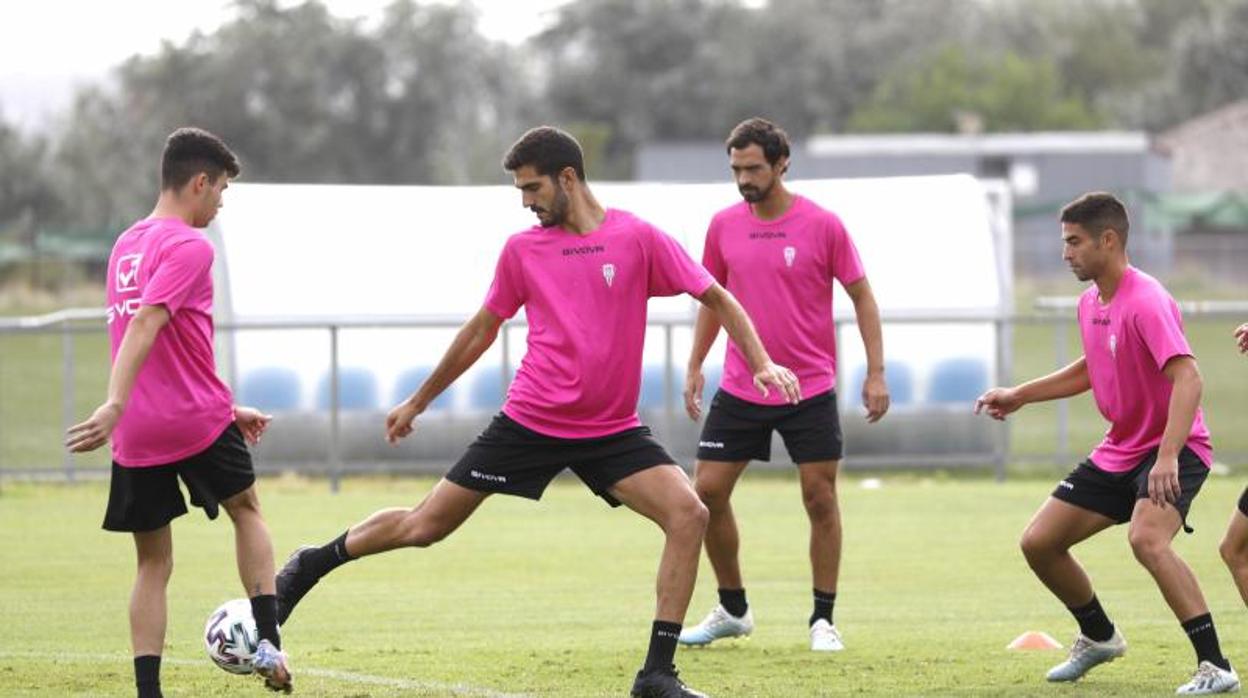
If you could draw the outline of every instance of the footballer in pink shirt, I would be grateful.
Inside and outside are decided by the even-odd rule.
[[[1079,299],[1078,316],[1084,355],[1064,369],[1011,388],[992,388],[978,399],[974,409],[1000,420],[1029,403],[1072,397],[1091,390],[1098,409],[1110,425],[1101,443],[1056,488],[1025,529],[1020,546],[1032,570],[1073,615],[1080,627],[1067,660],[1048,671],[1048,681],[1076,681],[1095,666],[1124,655],[1127,643],[1101,606],[1086,572],[1069,551],[1074,545],[1116,524],[1129,523],[1128,540],[1138,561],[1149,571],[1194,648],[1197,667],[1191,680],[1178,689],[1179,694],[1215,693],[1239,690],[1239,679],[1222,652],[1211,614],[1193,572],[1172,547],[1173,536],[1186,527],[1186,513],[1208,474],[1213,447],[1199,407],[1203,380],[1185,337],[1178,305],[1158,281],[1130,265],[1126,251],[1129,223],[1125,206],[1110,193],[1088,193],[1065,207],[1060,216],[1064,259],[1079,280],[1093,282]]]
[[[585,180],[582,149],[573,137],[559,129],[543,126],[526,132],[504,157],[504,168],[512,174],[523,206],[536,213],[539,225],[511,236],[504,245],[481,310],[466,323],[426,382],[386,417],[387,438],[393,443],[413,433],[415,419],[492,345],[502,323],[524,306],[528,323],[527,348],[500,412],[419,506],[377,512],[325,545],[298,549],[278,575],[279,619],[283,622],[317,580],[347,561],[403,547],[428,547],[454,532],[494,492],[539,499],[550,480],[569,468],[595,493],[612,506],[624,505],[658,524],[667,538],[658,571],[658,601],[646,658],[631,687],[632,696],[703,696],[680,682],[673,664],[674,652],[694,583],[707,514],[686,475],[637,417],[647,298],[688,293],[711,309],[743,350],[755,389],[762,395],[780,394],[792,404],[801,398],[797,376],[771,361],[742,306],[669,236],[631,213],[601,206]]]
[[[729,339],[719,391],[712,398],[697,450],[695,489],[710,511],[705,547],[718,582],[719,602],[699,625],[686,629],[679,640],[686,645],[706,645],[718,639],[748,635],[754,627],[738,559],[739,537],[730,498],[737,481],[751,460],[770,460],[772,433],[778,430],[796,467],[811,528],[809,550],[812,573],[813,610],[807,624],[812,651],[840,651],[844,646],[833,620],[841,554],[841,523],[835,483],[842,455],[842,439],[835,392],[837,365],[832,303],[834,282],[842,285],[853,303],[867,358],[867,374],[861,391],[869,422],[878,421],[890,406],[884,372],[880,313],[854,243],[837,216],[808,199],[790,192],[783,181],[791,155],[786,132],[763,118],[751,118],[734,127],[725,144],[734,179],[743,200],[715,214],[706,233],[703,265],[744,305],[772,357],[798,374],[804,399],[794,406],[751,389],[752,373],[739,344]],[[702,414],[703,362],[721,327],[716,317],[705,309],[699,312],[686,376],[685,407],[695,422]]]
[[[160,661],[165,639],[167,586],[173,562],[171,520],[188,512],[178,481],[184,482],[194,506],[202,507],[211,520],[225,507],[236,530],[238,567],[261,637],[253,664],[270,689],[290,692],[292,683],[278,633],[272,541],[258,504],[253,466],[246,442],[257,443],[271,418],[251,408],[234,406],[230,390],[217,376],[213,346],[212,283],[213,246],[198,228],[206,227],[216,215],[229,182],[241,171],[236,157],[217,136],[197,128],[182,128],[169,135],[162,157],[160,196],[153,212],[118,236],[108,263],[106,317],[113,360],[107,399],[88,420],[69,429],[66,445],[73,452],[91,451],[112,440],[112,474],[104,529],[133,533],[138,559],[138,570],[130,605],[131,633],[138,698],[160,697]]]
[[[1228,567],[1244,602],[1248,606],[1248,489],[1246,487],[1238,501],[1237,509],[1233,514],[1220,547],[1221,556]],[[1248,322],[1239,326],[1234,332],[1236,346],[1241,354],[1248,354]]]

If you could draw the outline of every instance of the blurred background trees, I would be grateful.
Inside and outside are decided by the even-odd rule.
[[[531,124],[558,123],[575,132],[587,146],[591,177],[627,179],[636,146],[648,140],[719,139],[741,118],[760,113],[780,121],[796,137],[832,133],[1158,129],[1248,96],[1248,0],[793,0],[747,3],[736,0],[572,0],[558,10],[548,30],[518,45],[491,41],[480,34],[474,5],[395,0],[377,21],[339,18],[315,0],[295,5],[269,0],[240,0],[221,28],[128,60],[113,69],[107,82],[82,88],[65,114],[39,131],[21,130],[0,120],[0,261],[50,240],[107,242],[151,205],[157,179],[156,158],[166,133],[179,125],[196,124],[221,134],[242,157],[246,181],[425,184],[497,183],[507,181],[498,163],[507,145]]]

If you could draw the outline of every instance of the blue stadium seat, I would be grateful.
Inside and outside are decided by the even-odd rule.
[[[505,395],[505,388],[500,370],[497,365],[487,365],[478,371],[471,388],[469,396],[471,409],[480,411],[497,411],[501,408]]]
[[[663,366],[644,366],[642,375],[638,409],[658,409],[664,407],[664,376],[665,370]]]
[[[915,398],[914,382],[913,373],[908,364],[897,361],[885,360],[885,376],[890,396],[890,406],[901,406],[913,403]],[[849,383],[845,384],[842,388],[851,404],[859,404],[861,400],[860,396],[861,388],[866,376],[867,367],[864,363],[856,368]]]
[[[970,357],[960,357],[942,361],[933,368],[928,394],[928,401],[935,403],[970,403],[977,399],[988,387],[989,374],[986,362],[980,358]]]
[[[398,378],[395,383],[392,399],[392,404],[396,405],[405,400],[417,390],[432,372],[432,367],[423,366],[405,370]],[[434,400],[427,410],[431,412],[448,409],[452,403],[451,395],[455,385],[452,385]]]
[[[298,409],[301,395],[299,378],[294,370],[282,367],[264,367],[249,372],[243,379],[238,399],[240,404],[255,407],[263,411]]]
[[[377,381],[373,373],[369,369],[358,367],[344,367],[339,369],[338,379],[339,393],[339,406],[341,410],[363,410],[379,408],[379,393]],[[331,400],[330,377],[327,372],[318,385],[317,405],[320,410],[329,409]]]

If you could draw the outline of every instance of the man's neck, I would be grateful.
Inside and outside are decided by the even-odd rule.
[[[777,182],[764,200],[750,204],[751,210],[754,216],[762,220],[773,220],[785,214],[791,207],[794,201],[794,197],[784,186],[782,182]]]
[[[581,235],[586,235],[598,229],[605,219],[605,210],[586,186],[582,192],[578,192],[575,199],[569,209],[569,213],[562,226],[566,231]]]
[[[194,217],[190,207],[182,203],[170,192],[162,192],[154,208],[147,218],[171,218],[180,219],[189,226],[194,226]]]
[[[1101,303],[1107,303],[1111,302],[1121,285],[1122,280],[1128,267],[1128,260],[1124,257],[1111,263],[1102,274],[1094,280],[1098,288],[1098,295]]]

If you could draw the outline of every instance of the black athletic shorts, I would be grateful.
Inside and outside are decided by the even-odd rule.
[[[109,498],[103,526],[105,530],[124,532],[144,532],[159,529],[189,510],[177,482],[180,476],[190,494],[192,504],[203,509],[210,521],[219,515],[219,503],[245,490],[254,483],[255,477],[251,457],[241,432],[232,422],[212,445],[198,454],[171,464],[143,467],[125,467],[113,462]]]
[[[1240,512],[1246,516],[1248,516],[1248,488],[1245,488],[1238,502],[1238,508]]]
[[[507,494],[539,500],[550,481],[568,467],[598,496],[614,507],[621,505],[608,491],[617,482],[635,473],[652,467],[676,462],[652,435],[649,427],[641,426],[602,437],[575,439],[546,436],[525,427],[499,412],[445,476],[450,481],[467,488],[483,492]]]
[[[736,397],[720,389],[715,394],[700,437],[697,458],[705,461],[738,462],[752,460],[770,461],[772,430],[779,430],[791,458],[795,464],[842,459],[843,443],[835,391],[830,391],[805,399],[794,405],[759,405]]]
[[[1110,473],[1097,468],[1090,459],[1081,463],[1053,490],[1052,497],[1078,507],[1104,515],[1121,524],[1130,521],[1137,500],[1148,498],[1148,476],[1158,456],[1158,449],[1153,449],[1134,469],[1120,473]],[[1176,506],[1183,520],[1184,530],[1192,532],[1186,523],[1186,517],[1192,502],[1200,490],[1210,470],[1190,448],[1184,447],[1178,457],[1180,492]]]

